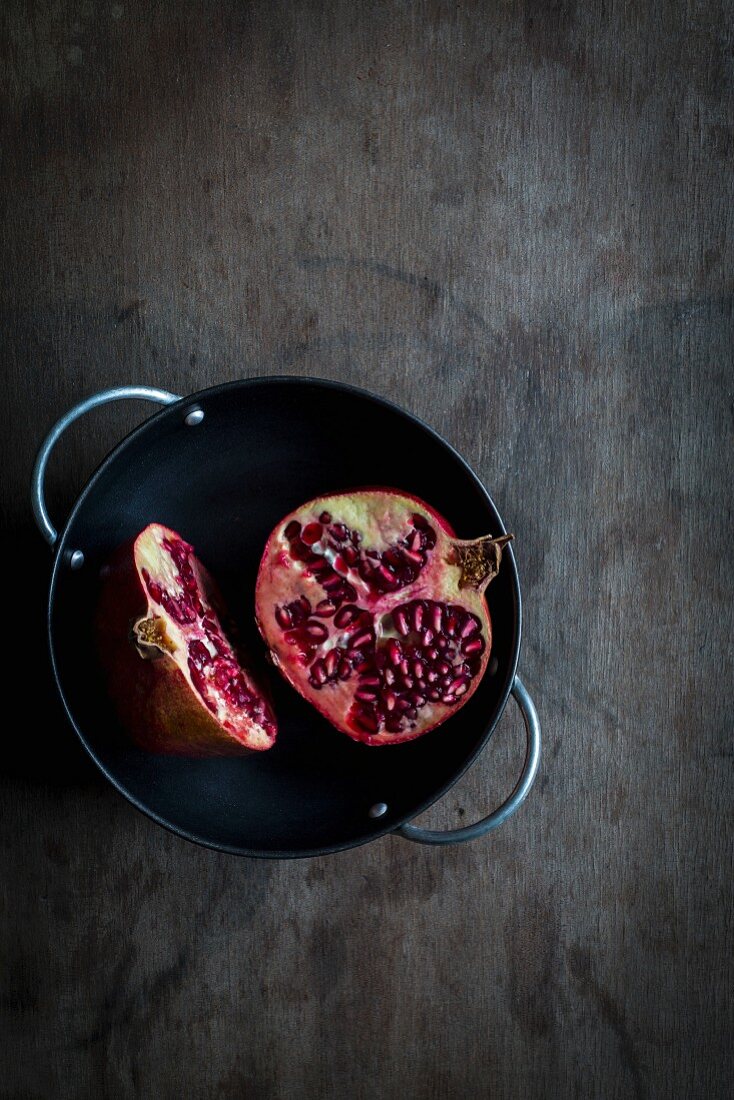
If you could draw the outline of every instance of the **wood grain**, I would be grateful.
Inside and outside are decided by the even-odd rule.
[[[727,3],[386,3],[19,2],[2,5],[3,353],[3,512],[11,558],[12,692],[32,669],[29,719],[6,718],[1,774],[3,1098],[227,1097],[416,1100],[533,1097],[727,1097],[732,1083],[732,335],[732,21]],[[186,392],[235,377],[284,372],[341,378],[387,395],[427,419],[451,440],[481,474],[515,535],[526,610],[521,672],[538,702],[546,738],[541,780],[520,814],[486,842],[434,851],[392,837],[348,854],[297,863],[239,861],[195,848],[151,825],[108,789],[81,753],[54,697],[42,635],[48,555],[29,519],[28,482],[34,451],[49,424],[84,394],[132,380]],[[480,816],[511,787],[523,751],[519,718],[510,712],[480,763],[425,820],[447,826]],[[69,431],[51,465],[50,504],[61,519],[94,465],[145,411],[116,405]]]

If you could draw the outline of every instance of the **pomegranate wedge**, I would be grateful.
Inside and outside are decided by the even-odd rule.
[[[269,703],[262,690],[238,658],[215,609],[222,606],[214,583],[190,546],[175,531],[152,523],[105,569],[96,621],[98,645],[111,694],[123,725],[138,745],[150,751],[196,757],[239,754],[271,748],[276,736],[276,722]]]
[[[483,592],[499,570],[503,546],[512,536],[457,540],[448,522],[423,501],[393,489],[369,489],[318,498],[301,506],[281,521],[270,536],[258,572],[255,615],[274,662],[289,682],[339,730],[369,745],[394,744],[412,740],[441,724],[469,700],[485,672],[491,648],[491,621]]]

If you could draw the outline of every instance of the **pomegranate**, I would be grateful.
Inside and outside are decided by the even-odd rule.
[[[122,722],[137,744],[150,751],[197,757],[236,754],[271,748],[276,736],[276,721],[266,696],[239,659],[222,625],[221,601],[213,581],[188,544],[174,530],[152,523],[103,570],[103,583],[96,616],[98,646],[110,690]]]
[[[419,737],[445,721],[471,698],[487,666],[491,644],[491,621],[483,592],[499,570],[503,545],[513,536],[459,541],[447,521],[423,501],[394,489],[368,489],[318,498],[299,507],[279,523],[268,540],[259,569],[256,591],[256,619],[273,661],[290,683],[338,729],[368,745],[397,744]]]

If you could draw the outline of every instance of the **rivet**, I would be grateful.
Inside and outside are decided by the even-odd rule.
[[[72,570],[80,570],[84,564],[85,559],[84,554],[81,550],[76,550],[71,553],[69,560],[69,565]]]
[[[195,408],[187,414],[184,421],[187,426],[197,426],[204,420],[204,411],[200,408]]]
[[[382,816],[387,812],[388,808],[387,804],[383,802],[379,802],[370,807],[367,815],[371,818],[378,818]]]

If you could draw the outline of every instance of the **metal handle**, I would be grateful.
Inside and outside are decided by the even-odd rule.
[[[472,840],[482,836],[500,826],[518,809],[529,793],[537,774],[540,759],[541,737],[540,725],[536,709],[529,694],[517,675],[513,681],[512,693],[520,708],[526,728],[527,742],[525,761],[521,775],[511,795],[501,806],[488,816],[472,825],[456,829],[444,831],[423,829],[407,823],[395,831],[405,838],[419,843],[437,845],[450,844]]]
[[[142,399],[165,405],[178,401],[180,397],[167,391],[143,386],[125,386],[103,391],[91,396],[75,406],[59,419],[49,432],[39,450],[34,467],[31,482],[31,499],[34,516],[41,533],[52,548],[58,539],[57,531],[51,522],[46,508],[44,494],[44,480],[47,463],[53,447],[69,425],[90,410],[114,401],[124,399]]]

